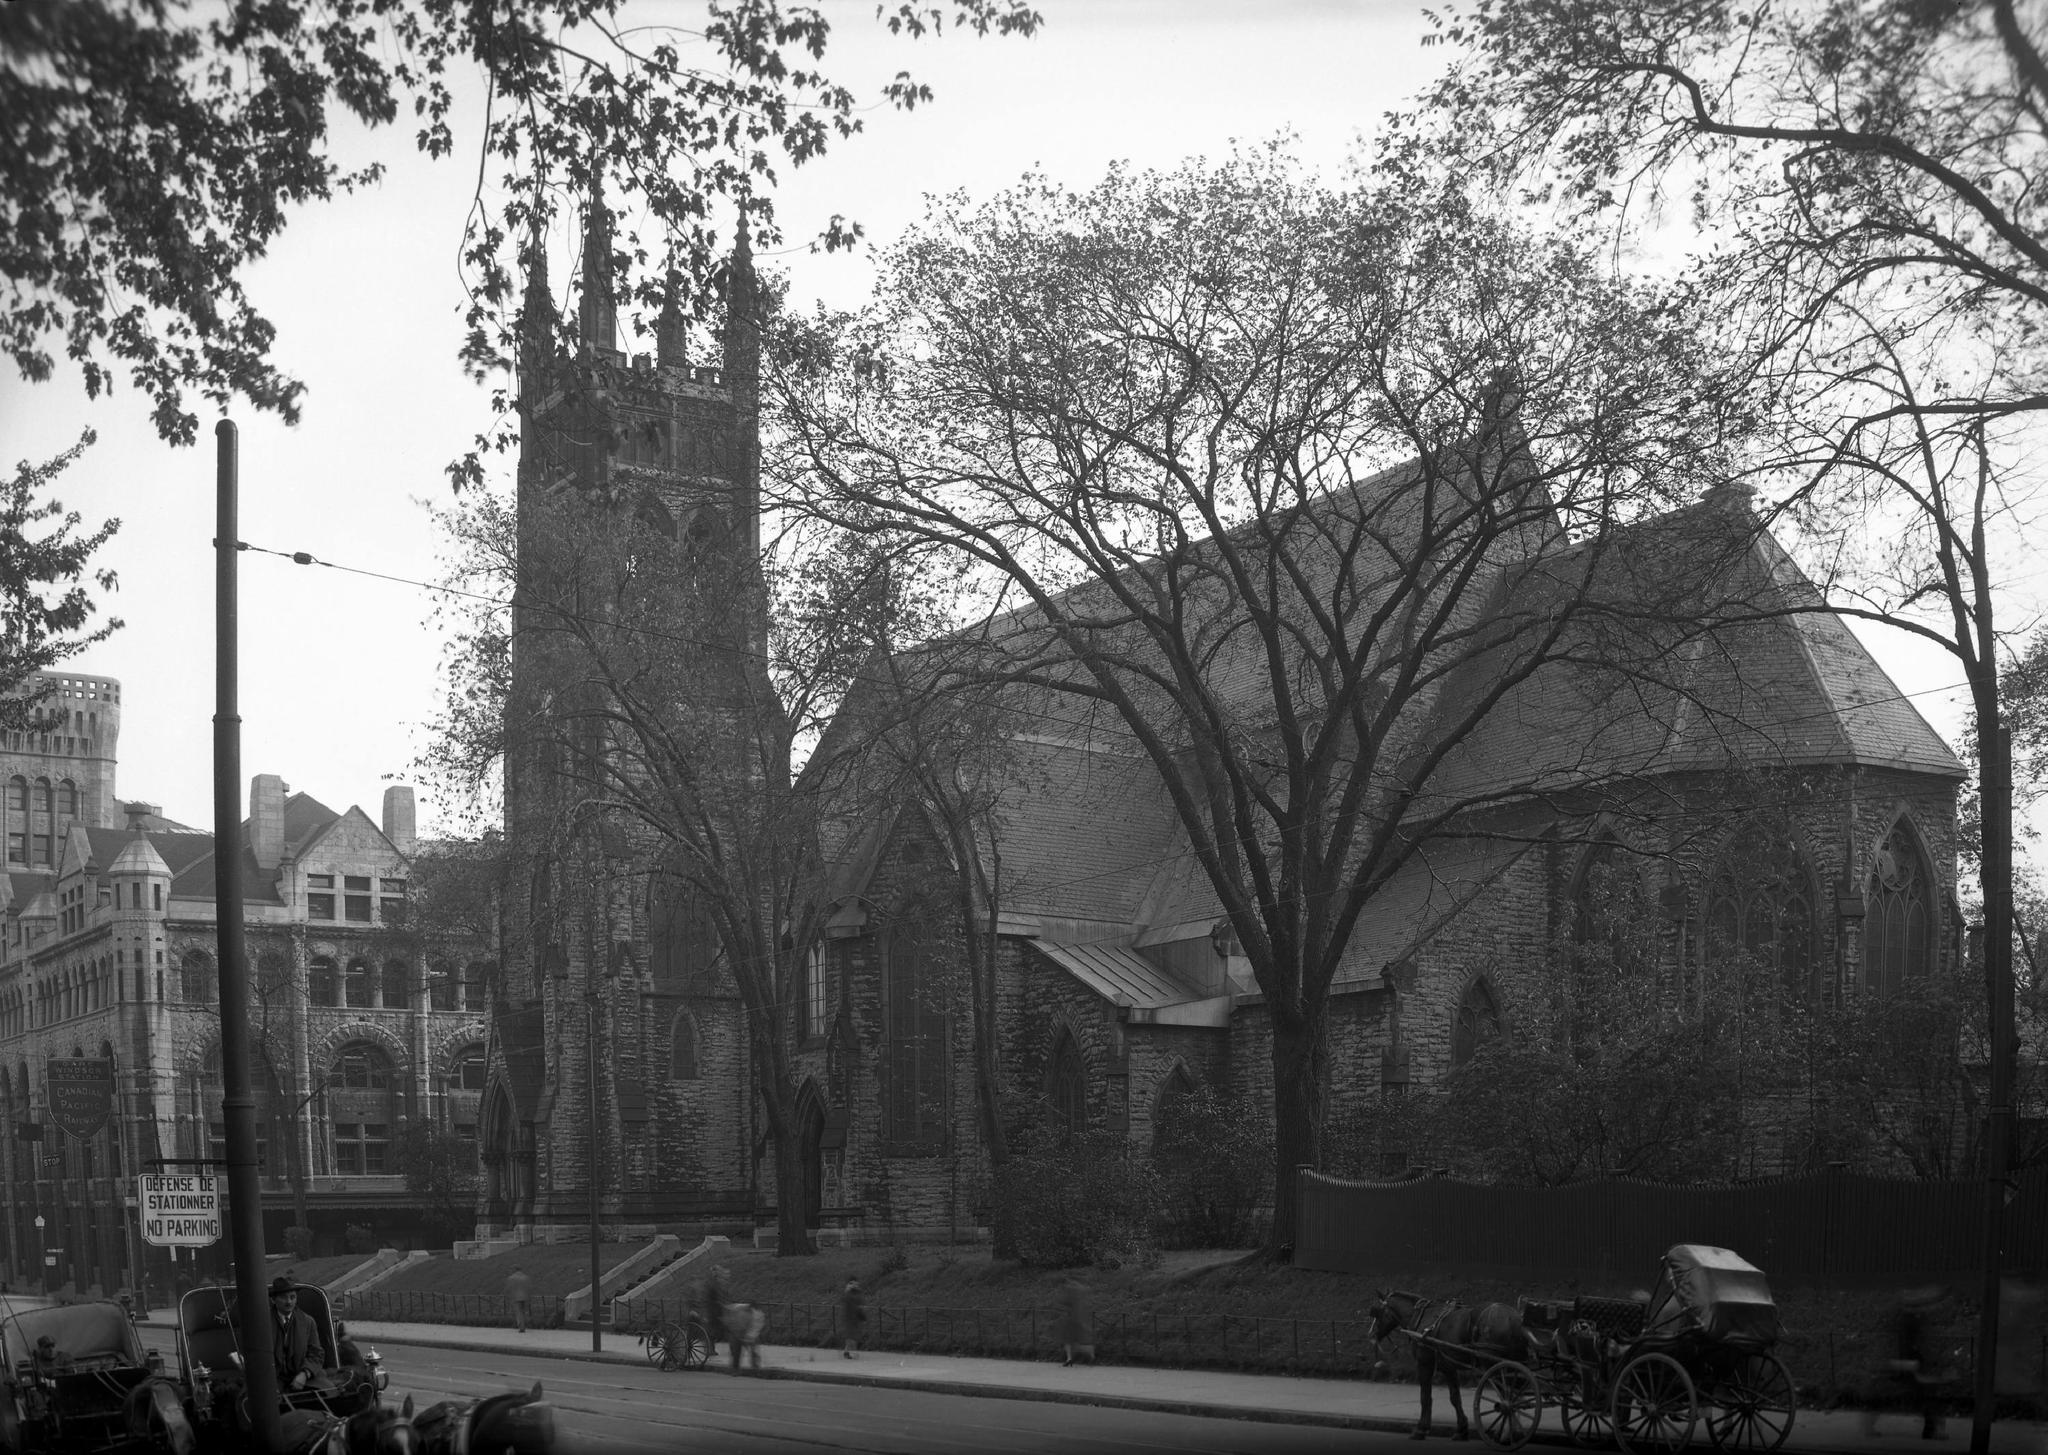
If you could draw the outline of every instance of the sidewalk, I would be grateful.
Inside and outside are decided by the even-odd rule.
[[[1028,1361],[874,1351],[846,1361],[835,1348],[765,1345],[763,1377],[814,1382],[852,1384],[1404,1433],[1412,1428],[1418,1409],[1417,1391],[1409,1384],[1123,1365],[1061,1367],[1056,1360]],[[506,1350],[549,1357],[641,1364],[647,1358],[635,1335],[605,1332],[602,1353],[593,1352],[588,1330],[530,1330],[347,1320],[351,1338],[361,1344],[428,1346],[482,1352]],[[1879,1417],[1880,1440],[1866,1438],[1859,1411],[1800,1411],[1784,1449],[1806,1455],[1824,1452],[1864,1455],[1890,1448],[1902,1455],[1961,1455],[1969,1449],[1969,1419],[1951,1417],[1944,1440],[1919,1440],[1916,1416],[1890,1412]],[[1998,1422],[1991,1431],[1994,1455],[2048,1455],[2048,1430],[2034,1422]],[[1454,1426],[1447,1395],[1440,1387],[1435,1400],[1436,1433],[1446,1437]],[[674,1374],[679,1379],[730,1377],[722,1357],[705,1370]],[[1554,1411],[1546,1410],[1536,1438],[1562,1440]],[[1695,1448],[1709,1448],[1704,1428],[1695,1432]],[[396,1375],[404,1361],[386,1356]]]

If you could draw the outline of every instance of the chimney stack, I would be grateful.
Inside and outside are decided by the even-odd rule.
[[[284,803],[287,786],[278,774],[259,774],[252,779],[250,791],[249,832],[249,847],[256,864],[262,870],[275,871],[281,862],[284,849]]]
[[[384,835],[400,853],[410,858],[416,850],[415,806],[413,789],[408,786],[391,786],[385,790],[382,809],[382,827]]]
[[[127,828],[133,832],[148,832],[147,820],[161,815],[160,805],[138,800],[122,804],[125,816]]]

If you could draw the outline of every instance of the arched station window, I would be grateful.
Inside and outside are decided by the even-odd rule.
[[[364,1040],[341,1046],[329,1068],[325,1098],[330,1135],[331,1166],[337,1175],[384,1175],[391,1170],[391,1140],[400,1109],[398,1078],[390,1055],[381,1047]]]

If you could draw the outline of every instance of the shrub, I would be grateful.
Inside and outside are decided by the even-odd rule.
[[[1162,1108],[1155,1134],[1153,1159],[1158,1170],[1162,1203],[1159,1225],[1161,1238],[1171,1247],[1244,1248],[1257,1242],[1258,1211],[1272,1188],[1272,1131],[1270,1123],[1249,1103],[1204,1086],[1175,1097]]]
[[[367,1225],[351,1223],[345,1227],[345,1245],[348,1252],[354,1254],[365,1254],[378,1252],[379,1239],[374,1229]]]
[[[286,1247],[294,1258],[302,1261],[311,1257],[314,1244],[314,1233],[310,1227],[302,1224],[294,1224],[285,1228],[283,1237]]]
[[[1161,1209],[1160,1189],[1156,1171],[1146,1162],[1131,1158],[1123,1139],[1100,1133],[1013,1156],[995,1175],[992,1235],[1026,1265],[1058,1268],[1090,1264],[1112,1267],[1143,1253]]]

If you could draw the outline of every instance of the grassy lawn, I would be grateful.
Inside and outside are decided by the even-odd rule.
[[[770,1340],[817,1343],[829,1336],[832,1300],[847,1277],[859,1277],[868,1295],[871,1333],[887,1346],[963,1352],[1048,1353],[1061,1287],[1071,1275],[1087,1286],[1105,1359],[1286,1369],[1354,1376],[1366,1369],[1364,1314],[1376,1288],[1401,1288],[1472,1303],[1591,1294],[1622,1298],[1650,1281],[1650,1269],[1638,1285],[1602,1280],[1520,1280],[1431,1267],[1389,1268],[1367,1276],[1320,1272],[1261,1262],[1231,1251],[1169,1253],[1155,1267],[1065,1272],[1029,1269],[991,1259],[985,1248],[923,1247],[896,1257],[891,1249],[826,1250],[812,1258],[787,1258],[740,1249],[726,1258],[735,1297],[771,1305]],[[1808,1401],[1824,1404],[1892,1402],[1897,1390],[1887,1374],[1896,1293],[1889,1290],[1775,1289],[1784,1329],[1778,1352]],[[1960,1287],[1939,1309],[1930,1332],[1963,1396],[1976,1308]],[[1380,1351],[1390,1365],[1379,1377],[1410,1381],[1414,1369],[1403,1342],[1391,1339]],[[2030,1357],[2048,1362],[2047,1328],[2029,1334]]]

